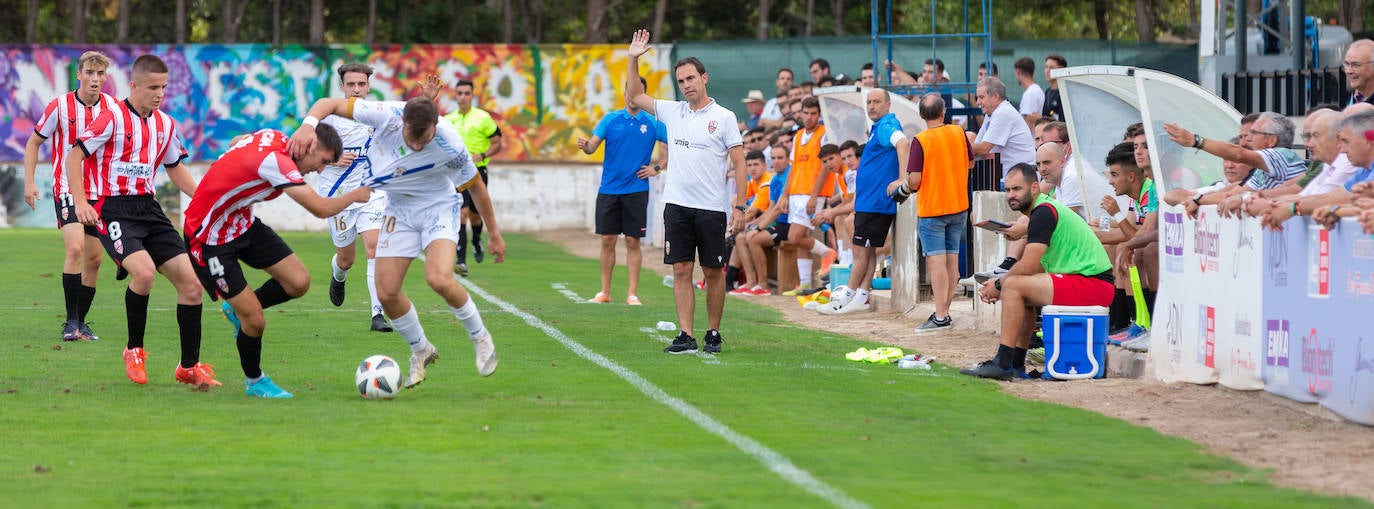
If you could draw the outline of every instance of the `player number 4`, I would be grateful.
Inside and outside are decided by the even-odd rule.
[[[220,277],[224,276],[224,267],[218,259],[218,257],[212,257],[207,260],[207,266],[211,275],[216,277]]]

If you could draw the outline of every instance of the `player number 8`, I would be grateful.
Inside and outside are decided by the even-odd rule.
[[[111,241],[117,241],[122,237],[122,233],[120,223],[116,221],[117,222],[111,222],[107,224],[107,230]]]

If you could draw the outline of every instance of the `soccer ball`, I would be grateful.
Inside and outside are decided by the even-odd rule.
[[[394,359],[384,355],[374,355],[365,359],[357,368],[355,379],[357,388],[362,396],[369,399],[391,399],[401,390],[401,369]]]

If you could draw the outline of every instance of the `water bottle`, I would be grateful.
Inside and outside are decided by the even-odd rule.
[[[831,228],[831,227],[830,223],[822,223],[819,228],[823,232],[828,232]]]
[[[662,284],[667,287],[673,287],[674,279],[672,275],[668,274],[669,275],[664,275],[662,280]]]
[[[656,325],[657,330],[664,331],[666,332],[675,330],[677,327],[673,322],[665,321],[658,321]]]
[[[1102,215],[1099,219],[1099,229],[1102,231],[1111,231],[1112,222],[1110,217],[1106,215]]]
[[[914,359],[902,358],[897,361],[897,367],[906,370],[930,370],[930,361],[925,359],[918,360]]]

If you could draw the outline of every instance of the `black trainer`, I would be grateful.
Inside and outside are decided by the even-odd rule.
[[[717,330],[709,330],[704,338],[705,345],[703,351],[707,353],[720,353],[722,350],[723,339]]]
[[[339,281],[331,277],[330,279],[329,294],[329,298],[332,304],[337,307],[343,305],[345,298],[345,281]]]
[[[473,256],[474,260],[478,263],[482,263],[484,259],[484,251],[480,239],[474,239],[472,242]]]
[[[99,340],[99,337],[93,332],[89,326],[90,324],[86,322],[78,322],[77,327],[78,332],[84,340],[91,341]]]
[[[699,349],[694,338],[684,332],[680,332],[678,336],[673,340],[672,344],[663,350],[665,353],[676,354],[696,353]]]
[[[1011,380],[1013,376],[1013,371],[1000,368],[993,359],[981,363],[971,368],[960,369],[959,374],[1005,381]]]
[[[371,324],[371,330],[377,332],[392,332],[393,328],[382,314],[377,314],[372,317]]]
[[[75,320],[69,320],[63,323],[61,339],[64,341],[75,341],[83,339],[79,331],[79,327],[78,326],[79,322]]]

